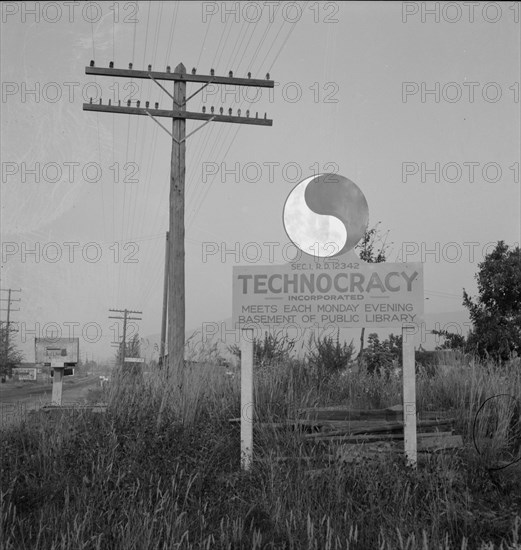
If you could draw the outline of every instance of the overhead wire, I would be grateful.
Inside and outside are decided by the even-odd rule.
[[[125,213],[126,191],[126,186],[123,184],[123,200],[120,211],[121,213],[121,232],[119,237],[119,241],[122,241],[124,237],[124,217]],[[121,295],[123,272],[122,264],[119,264],[117,294],[117,302],[119,303],[121,299]],[[125,158],[125,166],[128,161],[128,156],[130,132],[131,118],[133,117],[127,117],[127,134]],[[138,19],[134,20],[134,26],[132,50],[132,57],[131,62],[135,63],[135,50]],[[131,77],[131,90],[133,80]]]
[[[221,34],[220,40],[219,41],[219,45],[216,51],[216,55],[222,43],[222,50],[220,51],[224,51],[224,49],[228,40],[230,34],[231,26],[228,28],[228,32],[226,32],[226,25]],[[144,301],[147,299],[150,293],[153,289],[154,284],[152,283],[149,287],[147,292],[144,297]],[[217,56],[214,56],[214,62],[216,57]],[[159,276],[157,274],[156,278]],[[200,54],[199,58],[202,55]],[[189,188],[188,185],[187,188]],[[223,41],[224,38],[224,43]],[[202,49],[201,52],[202,54]]]
[[[215,177],[215,174],[205,187],[202,186],[202,182],[196,182],[194,196],[196,197],[195,201],[195,205],[189,217],[188,224],[189,229],[198,213],[207,195]],[[226,140],[222,139],[222,135],[225,130],[223,128],[219,128],[218,134],[213,143],[209,157],[213,158],[212,154],[216,148],[216,144],[220,144],[222,149]],[[260,51],[260,47],[264,42],[271,26],[274,21],[270,21],[256,48],[256,52]],[[230,126],[227,130],[226,138],[230,135],[231,131]],[[237,130],[234,135],[233,140],[235,140],[239,130]],[[278,5],[274,12],[277,13]],[[194,163],[194,166],[198,166],[198,163]],[[241,109],[244,103],[245,102],[241,103]],[[255,30],[258,24],[257,20]],[[198,186],[200,191],[198,193]],[[222,161],[226,160],[221,158]],[[238,72],[239,67],[237,67]]]
[[[157,127],[153,127],[152,150],[148,157],[147,176],[143,175],[137,187],[132,188],[133,184],[129,184],[134,191],[133,196],[131,195],[127,218],[128,218],[127,229],[125,234],[126,242],[130,242],[130,236],[131,228],[136,226],[136,212],[138,202],[143,205],[146,201],[138,201],[139,196],[144,193],[147,198],[146,190],[148,189],[152,162],[155,154],[155,142],[157,134]],[[155,66],[159,38],[162,20],[163,0],[159,7],[159,11],[156,20],[154,36],[152,60],[152,66]],[[136,126],[136,133],[134,145],[134,159],[137,160],[137,144],[145,142],[148,129],[148,121],[144,121],[144,130],[140,140],[138,139],[141,122],[139,119]],[[147,28],[142,63],[144,69],[145,65],[146,54],[148,47],[148,32],[150,21],[150,3],[147,21]],[[130,280],[125,282],[131,287],[137,288],[139,277],[139,270],[133,270],[134,277]],[[140,149],[140,155],[137,164],[141,172],[144,152],[146,148],[142,146]],[[143,100],[143,91],[147,83],[141,83],[139,90],[139,99]],[[150,97],[152,82],[148,81],[148,88],[147,97]],[[143,220],[143,212],[140,219]],[[126,272],[128,275],[129,271],[127,268]],[[137,290],[131,294],[136,294]]]
[[[107,239],[106,214],[105,202],[104,187],[104,183],[103,179],[98,184],[100,189],[102,206],[101,210],[102,220],[102,226],[103,236],[105,240]],[[96,112],[96,130],[98,150],[98,156],[100,171],[103,164],[102,159],[100,131],[99,118],[99,112]],[[92,43],[93,59],[95,62],[95,42],[94,23],[91,17],[91,31]],[[106,265],[106,276],[110,278],[110,270],[108,262]],[[95,75],[94,79],[97,85],[97,79]]]
[[[236,130],[231,141],[227,144],[227,139],[231,133],[231,128],[229,128],[225,139],[219,139],[224,130],[221,129],[217,138],[212,145],[210,153],[216,152],[217,144],[220,144],[219,152],[227,146],[224,156],[219,155],[223,160],[226,158],[235,140],[240,129],[240,125]],[[230,34],[231,27],[227,29],[225,25],[212,63],[213,66],[216,60],[220,63],[228,39]],[[188,230],[197,216],[200,209],[208,193],[210,186],[206,186],[196,201],[196,205],[194,210],[187,223]],[[250,60],[250,65],[254,62],[269,33],[272,23],[271,21],[260,39],[254,54]],[[202,156],[207,148],[211,132],[207,132],[205,138],[201,138],[198,143],[200,151],[199,156]],[[270,66],[273,66],[294,29],[296,25],[295,21],[291,27],[289,32],[278,51]],[[232,52],[233,60],[238,56],[235,52],[235,48],[243,43],[245,34],[243,34],[241,29],[238,34],[234,48]],[[261,63],[261,66],[269,55],[273,48],[273,42]],[[279,38],[284,22],[279,29],[275,38]],[[198,58],[199,63],[204,46],[204,42]],[[209,31],[209,26],[205,34],[205,41]],[[248,42],[249,44],[254,33],[252,33]],[[198,164],[193,162],[194,169]],[[242,62],[244,55],[244,51],[240,61]],[[152,289],[151,290],[150,286],[146,298]],[[226,39],[224,37],[226,32]]]
[[[207,196],[214,178],[212,178],[209,185],[205,188],[196,206],[188,223],[188,227],[190,227],[198,214]],[[272,23],[271,21],[260,39],[254,54],[250,60],[250,66],[254,61],[260,49],[267,37]],[[226,152],[223,160],[226,158],[227,154],[236,138],[240,127],[239,127],[235,133],[233,137],[232,141]],[[271,50],[271,47],[270,47],[261,64],[266,60],[267,56]],[[281,30],[285,23],[283,22],[277,34],[277,36],[279,35]],[[241,110],[244,105],[245,101],[241,102]],[[277,59],[282,47],[282,45],[276,57]],[[251,108],[252,101],[250,101],[249,105]],[[293,26],[290,32],[293,30],[294,26]],[[284,44],[287,42],[285,40]],[[272,19],[275,20],[275,17]]]

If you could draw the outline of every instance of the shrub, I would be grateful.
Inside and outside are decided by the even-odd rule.
[[[315,343],[310,337],[308,356],[307,356],[309,365],[314,373],[322,380],[345,369],[349,362],[351,361],[354,350],[353,341],[349,345],[345,342],[341,345],[338,332],[335,340],[332,336],[318,337]]]
[[[290,361],[295,344],[295,340],[290,338],[286,335],[281,337],[279,334],[272,334],[265,332],[264,339],[260,339],[254,338],[253,346],[254,364],[260,366],[265,366],[269,364]],[[241,355],[240,347],[236,344],[227,347],[228,351],[240,359]]]
[[[402,336],[396,336],[391,333],[388,339],[381,341],[376,333],[371,333],[368,337],[368,346],[364,352],[364,356],[368,372],[378,374],[389,373],[394,363],[402,365]]]

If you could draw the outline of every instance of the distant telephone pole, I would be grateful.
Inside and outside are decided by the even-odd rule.
[[[16,299],[11,297],[11,292],[21,292],[21,289],[0,289],[0,291],[9,293],[7,298],[0,298],[0,301],[7,301],[7,308],[0,308],[0,311],[7,311],[5,339],[4,343],[5,347],[4,352],[4,364],[7,368],[9,350],[10,320],[10,315],[11,311],[20,311],[20,309],[11,309],[11,302],[19,302],[22,300],[20,298]]]
[[[137,311],[125,309],[123,310],[113,309],[109,309],[110,312],[123,313],[123,317],[119,316],[109,316],[109,319],[116,319],[123,320],[123,336],[121,344],[120,342],[121,349],[120,353],[121,365],[123,366],[125,362],[126,348],[126,341],[127,321],[132,320],[136,320],[140,321],[143,319],[136,317],[130,317],[129,314],[133,314],[142,315],[142,311]]]
[[[168,134],[172,141],[169,211],[169,265],[168,298],[168,370],[173,369],[180,376],[184,365],[185,325],[185,260],[184,237],[185,233],[184,214],[186,139],[210,122],[221,122],[267,126],[272,126],[272,120],[258,117],[258,113],[253,117],[247,109],[246,116],[241,116],[241,110],[237,110],[237,116],[232,116],[232,109],[228,109],[228,115],[223,114],[223,106],[219,110],[219,114],[214,113],[214,106],[208,114],[204,106],[202,113],[186,111],[186,103],[210,84],[273,88],[274,84],[267,73],[265,80],[251,78],[251,72],[247,78],[234,78],[231,70],[228,77],[215,75],[213,68],[210,75],[197,75],[195,67],[188,75],[183,64],[179,64],[172,73],[169,66],[165,72],[153,72],[150,64],[147,71],[133,70],[131,62],[128,69],[115,69],[110,61],[109,68],[95,67],[92,60],[90,66],[85,68],[85,73],[89,75],[150,79],[156,84],[171,98],[173,105],[172,110],[160,110],[157,102],[152,109],[146,100],[144,109],[138,99],[135,106],[131,106],[131,101],[127,100],[127,106],[121,106],[121,101],[112,106],[110,98],[107,105],[103,105],[100,98],[99,104],[83,103],[83,110],[148,116]],[[206,121],[200,126],[186,136],[186,119]],[[195,92],[186,98],[186,82],[194,82],[204,84]],[[172,118],[172,133],[156,119],[160,117]],[[173,95],[158,81],[173,81]]]
[[[160,369],[164,363],[165,354],[166,334],[168,304],[169,265],[169,233],[167,230],[165,240],[165,251],[164,274],[163,299],[162,319],[161,326],[161,339],[160,344],[159,365]]]

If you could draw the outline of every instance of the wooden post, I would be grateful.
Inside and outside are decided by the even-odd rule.
[[[53,368],[53,377],[52,394],[51,403],[55,405],[61,406],[62,402],[63,376],[64,372],[64,366],[54,367],[50,367]]]
[[[165,241],[165,251],[164,274],[163,297],[163,305],[161,327],[161,338],[160,347],[159,366],[162,367],[164,363],[166,336],[167,311],[168,307],[168,283],[169,279],[168,275],[169,269],[169,233],[167,230]]]
[[[253,329],[241,329],[241,414],[240,427],[241,449],[241,468],[248,471],[251,467],[253,456],[253,413],[254,409],[253,404]]]
[[[126,339],[127,317],[127,309],[125,309],[124,312],[123,334],[122,344],[121,357],[121,364],[123,370],[125,364],[126,348]]]
[[[186,120],[182,118],[174,118],[173,122],[171,162],[169,233],[169,261],[170,267],[169,271],[168,296],[169,309],[168,314],[168,369],[174,372],[181,387],[184,367],[185,325],[185,282],[184,261],[185,257],[184,242],[184,206],[185,180]],[[174,91],[173,110],[185,111],[186,87],[186,81],[176,80],[174,84]],[[181,63],[176,67],[175,72],[181,74],[186,74],[185,66]]]
[[[415,326],[404,326],[402,329],[402,351],[403,373],[403,402],[404,424],[404,447],[407,463],[411,466],[416,467],[417,459],[417,437],[416,414],[416,384],[415,361],[415,353],[414,342]]]

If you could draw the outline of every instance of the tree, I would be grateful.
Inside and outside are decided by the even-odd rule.
[[[389,231],[384,233],[379,229],[380,221],[375,226],[370,229],[367,229],[360,243],[356,245],[355,249],[358,253],[361,260],[370,263],[381,263],[386,261],[387,253],[392,243],[387,243]],[[365,327],[361,328],[360,345],[360,350],[358,356],[358,361],[361,361],[363,355],[364,343]]]
[[[402,352],[402,336],[397,336],[391,333],[388,339],[381,341],[376,333],[371,333],[368,337],[368,345],[365,358],[368,372],[379,374],[383,372],[389,372],[395,361],[401,364]]]
[[[13,368],[19,366],[24,359],[23,353],[19,351],[13,341],[11,336],[15,331],[11,327],[8,334],[8,330],[6,326],[2,326],[0,329],[0,376],[3,382],[7,376],[11,376]]]
[[[478,265],[479,271],[476,275],[478,287],[478,296],[472,299],[464,288],[463,299],[463,304],[468,308],[473,326],[468,338],[468,347],[482,357],[490,357],[496,360],[508,360],[514,352],[521,356],[521,251],[518,245],[511,250],[503,241],[499,241],[493,251],[485,256],[485,260]]]
[[[442,344],[436,346],[436,350],[458,350],[465,351],[467,343],[465,338],[466,337],[460,334],[451,332],[444,330],[433,330],[432,334],[443,337],[444,339]]]

